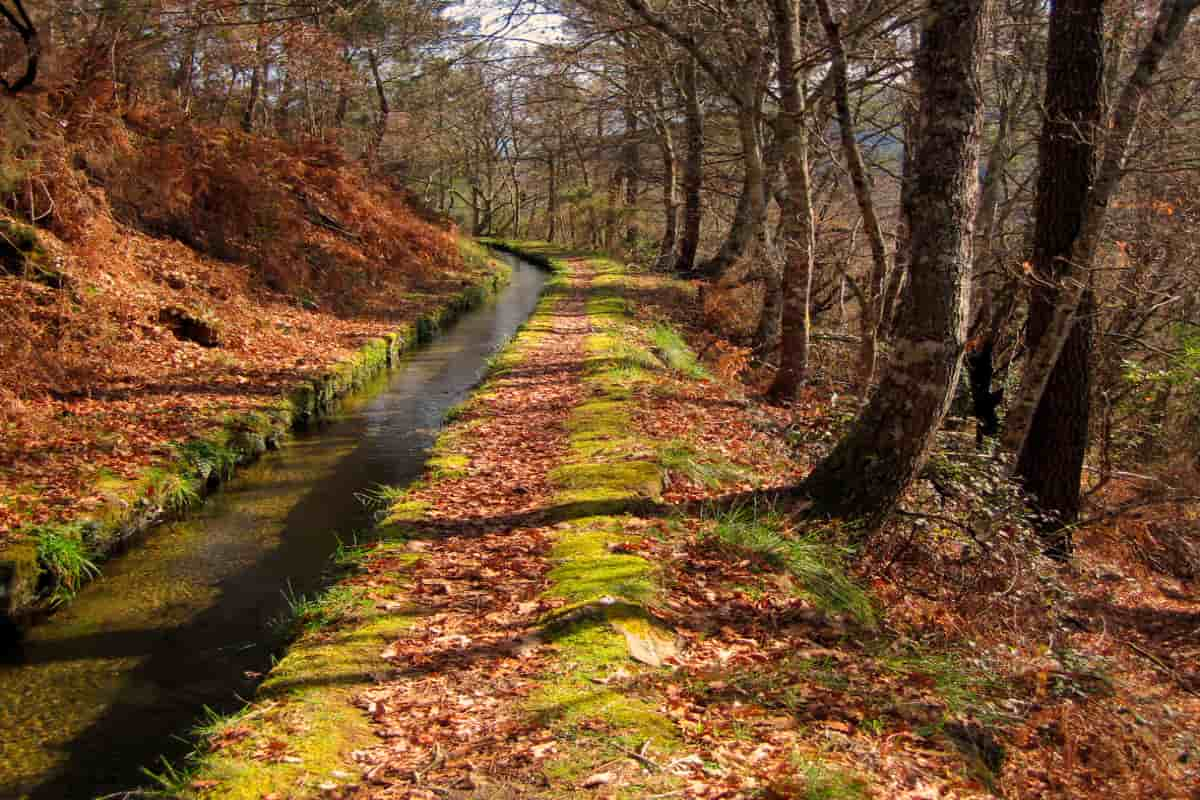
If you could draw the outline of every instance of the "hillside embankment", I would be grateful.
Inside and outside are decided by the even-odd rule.
[[[5,139],[0,150],[0,570],[0,619],[66,599],[93,575],[107,552],[162,518],[182,514],[241,464],[274,445],[289,430],[319,418],[335,399],[494,288],[499,269],[481,248],[460,238],[449,224],[421,209],[397,186],[370,176],[336,147],[319,142],[292,143],[189,122],[172,106],[126,106],[100,83],[71,97],[49,94],[4,102]]]

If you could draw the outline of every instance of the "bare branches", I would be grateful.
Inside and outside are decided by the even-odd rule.
[[[1139,55],[1136,68],[1123,89],[1112,116],[1102,163],[1086,203],[1083,220],[1069,259],[1071,263],[1082,269],[1089,269],[1094,262],[1107,217],[1107,211],[1122,177],[1127,152],[1146,95],[1163,59],[1179,39],[1200,0],[1164,0],[1152,36]],[[1086,278],[1076,276],[1064,288],[1048,330],[1037,348],[1030,354],[1019,391],[1009,412],[1004,439],[1004,445],[1019,457],[1026,444],[1036,410],[1076,319],[1088,285]]]
[[[17,79],[11,83],[0,75],[0,85],[9,95],[14,95],[30,87],[36,79],[41,49],[41,45],[37,30],[24,7],[22,0],[0,0],[0,13],[21,39],[26,52],[26,61],[24,73]],[[9,4],[13,5],[10,11]]]

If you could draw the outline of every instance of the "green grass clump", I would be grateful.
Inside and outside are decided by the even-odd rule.
[[[868,786],[863,779],[847,771],[834,768],[824,764],[810,761],[801,761],[798,765],[799,769],[801,794],[796,795],[804,800],[865,800],[868,796],[867,792]]]
[[[449,424],[463,418],[467,413],[471,404],[467,401],[463,401],[448,408],[445,412],[443,418],[443,423]]]
[[[290,589],[284,592],[288,605],[287,619],[281,621],[279,627],[288,629],[288,633],[310,632],[360,617],[372,608],[370,600],[350,585],[335,585],[328,590],[316,595],[293,594]]]
[[[715,517],[712,535],[725,547],[753,553],[773,567],[787,572],[802,583],[805,591],[819,606],[827,610],[846,614],[865,627],[875,627],[876,612],[869,596],[845,574],[842,562],[848,551],[820,539],[814,534],[789,535],[784,533],[785,519],[775,513],[742,506],[723,511]]]
[[[204,439],[195,439],[176,446],[175,450],[180,458],[195,475],[202,480],[206,480],[214,474],[222,481],[227,481],[232,475],[239,461],[239,455],[237,451],[217,441]]]
[[[669,367],[687,377],[694,379],[703,379],[709,377],[709,373],[699,362],[695,354],[677,331],[667,325],[660,323],[655,326],[651,333],[651,338],[655,348]]]
[[[201,497],[192,477],[171,470],[155,467],[147,470],[143,476],[144,494],[152,503],[166,510],[177,513],[184,512],[198,503]]]
[[[407,487],[400,487],[380,484],[355,494],[357,500],[369,510],[377,512],[385,511],[403,499],[407,492]]]
[[[93,560],[91,551],[83,537],[83,524],[76,523],[65,525],[47,525],[34,528],[31,533],[36,543],[36,548],[39,564],[54,577],[55,588],[50,601],[56,605],[69,600],[77,593],[82,584],[99,575],[100,570]]]
[[[993,684],[993,680],[967,665],[960,657],[952,653],[940,652],[929,652],[913,648],[907,653],[886,655],[880,658],[880,663],[887,671],[904,676],[925,678],[933,683],[934,689],[951,713],[970,710],[978,713],[985,711],[985,696]]]
[[[708,458],[702,455],[686,441],[675,439],[660,446],[658,450],[658,461],[669,472],[683,476],[692,482],[714,489],[724,483],[737,480],[743,476],[743,471],[727,460]]]
[[[164,756],[160,756],[160,768],[154,769],[143,766],[138,770],[158,788],[134,792],[129,796],[156,797],[168,798],[182,796],[190,787],[195,777],[194,766],[190,765],[177,766]]]

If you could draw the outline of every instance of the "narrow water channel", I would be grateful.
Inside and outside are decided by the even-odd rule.
[[[547,277],[534,267],[509,256],[513,280],[494,302],[465,316],[433,343],[408,355],[399,366],[344,402],[337,417],[319,430],[304,434],[245,470],[189,520],[156,530],[128,553],[105,564],[103,577],[90,584],[71,605],[29,632],[21,649],[0,663],[0,799],[11,800],[88,800],[147,782],[139,770],[162,757],[178,760],[189,748],[183,737],[206,707],[228,711],[249,695],[272,658],[270,628],[286,611],[285,593],[300,594],[317,590],[339,537],[344,541],[372,523],[356,494],[377,484],[404,485],[418,476],[447,409],[464,399],[486,369],[487,359],[532,312]]]

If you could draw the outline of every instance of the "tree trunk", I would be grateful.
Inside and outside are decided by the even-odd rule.
[[[896,228],[891,271],[885,283],[883,305],[877,337],[891,338],[898,306],[908,274],[908,260],[910,248],[910,222],[907,216],[908,199],[913,187],[913,157],[920,135],[920,126],[917,118],[918,110],[915,104],[905,102],[904,134],[905,138],[901,170],[900,205]]]
[[[548,224],[547,241],[556,242],[558,214],[557,165],[556,160],[552,155],[548,162],[548,196],[547,204]]]
[[[797,72],[797,48],[801,33],[796,0],[773,0],[772,9],[778,49],[777,59],[781,106],[776,126],[788,191],[781,196],[781,206],[784,265],[782,281],[783,304],[780,366],[769,392],[771,396],[784,401],[794,400],[806,376],[809,351],[810,317],[810,300],[815,242],[808,160],[808,137],[805,125],[805,93]]]
[[[254,125],[254,118],[262,91],[264,53],[264,35],[260,29],[256,43],[254,61],[251,70],[251,83],[248,97],[241,121],[241,127],[247,133],[252,132]]]
[[[627,101],[624,112],[625,128],[625,139],[622,146],[621,159],[625,184],[624,208],[626,216],[626,228],[624,236],[625,251],[633,252],[640,236],[639,222],[637,218],[637,207],[640,191],[640,176],[641,172],[638,119],[633,106],[635,101],[632,95]],[[635,85],[628,87],[631,93],[635,91]]]
[[[1002,391],[992,389],[995,373],[995,357],[1000,335],[1008,316],[1007,310],[998,309],[998,292],[1004,279],[1000,269],[992,270],[996,230],[997,207],[1010,156],[1012,123],[1016,110],[1013,106],[1024,103],[1018,98],[1008,98],[1000,107],[996,135],[987,158],[976,221],[976,247],[973,270],[979,291],[971,331],[972,351],[966,356],[973,413],[977,420],[977,445],[982,446],[984,438],[995,438],[1000,432],[998,410],[1002,401]]]
[[[378,59],[374,50],[368,50],[369,64],[379,105],[379,114],[368,156],[368,163],[374,167],[387,130],[388,119],[391,110],[385,87],[380,72]]]
[[[718,277],[742,256],[753,238],[754,232],[750,211],[751,199],[751,187],[750,178],[744,173],[741,188],[730,227],[717,253],[697,265],[695,270],[700,276],[711,279]]]
[[[607,183],[603,238],[603,247],[606,251],[615,252],[617,244],[617,227],[619,219],[618,203],[620,198],[623,170],[618,166],[611,170]]]
[[[1071,548],[1070,532],[1061,527],[1076,520],[1081,506],[1080,486],[1089,433],[1091,378],[1090,362],[1092,345],[1091,292],[1087,291],[1080,307],[1082,315],[1074,324],[1046,385],[1030,426],[1029,445],[1023,449],[1016,465],[1016,472],[1046,518],[1038,527],[1054,537],[1048,544],[1052,553],[1062,555],[1069,553]],[[1031,348],[1048,333],[1055,307],[1053,292],[1038,286],[1031,300],[1027,336]]]
[[[830,47],[834,102],[838,119],[843,153],[872,254],[872,269],[864,295],[858,379],[863,392],[867,392],[875,373],[886,283],[890,268],[882,230],[875,207],[870,179],[857,141],[848,98],[848,69],[847,60],[838,25],[833,20],[828,0],[815,0]]]
[[[768,197],[767,192],[766,171],[760,137],[761,113],[757,102],[743,104],[739,111],[739,135],[742,142],[748,193],[747,202],[747,231],[751,248],[750,269],[756,268],[764,283],[764,303],[754,338],[755,347],[765,358],[770,358],[779,341],[782,312],[782,277],[780,265],[776,263],[772,250],[766,217]],[[758,69],[756,64],[753,74],[757,75]]]
[[[1051,16],[1046,74],[1045,116],[1039,146],[1039,167],[1032,263],[1037,282],[1032,286],[1026,338],[1030,352],[1035,352],[1049,333],[1063,280],[1090,281],[1071,258],[1096,173],[1096,157],[1101,135],[1102,93],[1104,82],[1104,0],[1057,0]],[[1048,519],[1041,527],[1048,532],[1076,519],[1080,505],[1080,481],[1087,444],[1090,406],[1091,319],[1074,325],[1048,381],[1030,427],[1031,445],[1020,452],[1016,470]],[[1050,541],[1051,550],[1064,554],[1070,550],[1069,533]]]
[[[26,57],[24,70],[21,76],[10,83],[0,75],[0,85],[9,95],[15,95],[31,86],[36,79],[41,53],[41,40],[35,27],[21,0],[12,0],[13,12],[0,3],[0,13],[22,41]]]
[[[761,237],[766,224],[767,197],[765,184],[766,168],[764,161],[760,130],[761,116],[760,99],[757,88],[759,65],[756,60],[742,69],[739,74],[740,82],[747,87],[743,92],[744,98],[737,108],[739,140],[742,148],[744,169],[742,190],[731,227],[724,243],[716,255],[699,265],[697,271],[710,278],[718,277],[743,256],[750,245]]]
[[[676,269],[685,275],[693,270],[699,242],[702,217],[701,194],[703,186],[703,166],[704,130],[703,109],[700,102],[697,67],[694,59],[690,58],[684,63],[682,85],[685,109],[686,155],[683,167],[683,186],[684,200],[683,227]]]
[[[678,237],[678,192],[676,174],[676,156],[674,139],[669,119],[658,124],[659,142],[663,164],[663,182],[662,191],[663,195],[664,229],[654,269],[664,272],[672,271],[675,267],[677,241]]]
[[[784,303],[784,267],[775,256],[770,247],[770,242],[763,235],[756,246],[759,272],[764,288],[764,298],[763,305],[753,341],[755,350],[764,361],[771,361],[781,344]],[[764,235],[767,227],[764,223],[762,228]]]
[[[1066,264],[1089,270],[1093,264],[1107,217],[1107,209],[1122,176],[1127,150],[1140,113],[1141,105],[1164,56],[1178,40],[1200,0],[1165,0],[1160,9],[1152,36],[1140,52],[1135,70],[1122,91],[1108,127],[1103,160],[1094,185],[1085,200],[1077,235],[1066,255]],[[1061,353],[1067,348],[1080,306],[1085,303],[1089,281],[1074,279],[1059,289],[1056,306],[1036,347],[1031,344],[1019,392],[1009,410],[1004,438],[1004,445],[1017,454],[1015,463],[1019,466],[1032,435],[1035,412],[1050,382]]]
[[[261,93],[261,65],[257,63],[252,67],[250,88],[246,106],[243,112],[241,123],[242,130],[248,133],[253,131],[254,118]]]
[[[929,0],[922,18],[923,31],[914,69],[921,89],[920,118],[925,121],[914,161],[914,180],[907,211],[910,221],[910,275],[897,321],[894,354],[885,367],[878,388],[852,428],[800,487],[819,511],[840,516],[877,518],[891,510],[924,464],[929,447],[957,386],[966,333],[982,103],[979,69],[988,16],[987,0]]]

